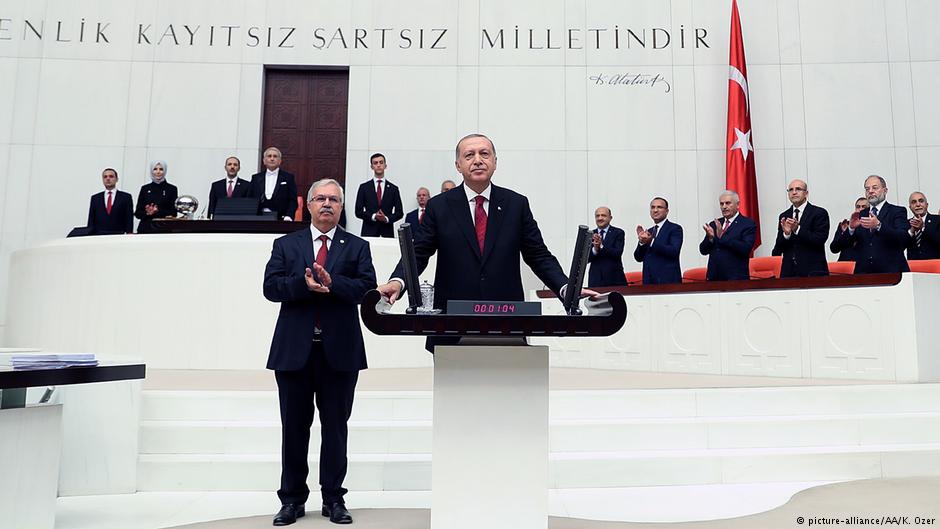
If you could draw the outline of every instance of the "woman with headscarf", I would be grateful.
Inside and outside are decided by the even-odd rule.
[[[151,223],[152,219],[176,215],[175,203],[178,196],[178,188],[166,181],[167,166],[164,161],[155,161],[150,164],[150,175],[152,182],[142,186],[138,197],[135,215],[140,221],[138,228],[138,233],[150,233],[154,231]]]

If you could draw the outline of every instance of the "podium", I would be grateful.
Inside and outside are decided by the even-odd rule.
[[[460,344],[435,347],[434,356],[431,529],[546,529],[548,524],[549,386],[549,347],[526,345],[527,336],[582,337],[612,335],[622,327],[627,313],[624,297],[616,292],[606,295],[600,302],[587,304],[588,315],[576,316],[383,314],[376,309],[381,297],[376,290],[366,294],[361,306],[363,324],[375,334],[389,336],[437,336],[460,337]]]

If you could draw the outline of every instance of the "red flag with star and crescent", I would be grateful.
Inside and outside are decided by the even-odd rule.
[[[740,197],[740,213],[754,220],[758,227],[754,248],[761,245],[758,199],[749,98],[745,52],[736,0],[732,1],[730,40],[728,98],[726,178],[726,188],[737,192]]]

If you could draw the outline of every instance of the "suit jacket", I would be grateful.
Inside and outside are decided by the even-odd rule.
[[[884,202],[878,208],[878,218],[881,223],[880,230],[871,230],[858,226],[850,236],[856,243],[857,255],[854,274],[900,272],[909,272],[909,267],[903,253],[909,241],[909,224],[905,208]],[[870,207],[861,211],[860,216],[865,217],[870,215]]]
[[[413,236],[422,227],[422,223],[420,223],[418,219],[418,215],[419,209],[417,208],[413,210],[405,215],[405,222],[411,224]]]
[[[556,295],[567,280],[557,260],[546,247],[526,197],[508,189],[492,185],[483,253],[480,252],[464,184],[431,198],[426,207],[422,228],[416,235],[414,243],[419,275],[424,270],[431,255],[438,252],[434,283],[435,291],[434,307],[445,311],[449,299],[474,300],[521,301],[525,299],[520,270],[520,257]],[[457,340],[429,339],[427,345],[430,351],[435,344],[454,343]],[[391,277],[398,278],[404,277],[400,261]]]
[[[402,219],[404,215],[401,201],[399,188],[386,179],[382,189],[382,204],[378,203],[374,178],[362,183],[358,189],[355,207],[355,216],[362,220],[361,236],[366,237],[381,237],[390,238],[394,237],[394,223]],[[373,222],[372,217],[380,208],[388,218],[389,223]]]
[[[366,357],[357,308],[366,291],[376,288],[376,278],[368,243],[338,227],[328,251],[326,269],[333,281],[328,294],[310,292],[307,288],[304,277],[305,269],[314,263],[313,240],[310,229],[303,229],[276,239],[264,273],[263,294],[269,301],[281,303],[267,363],[267,369],[289,371],[302,369],[308,360],[316,322],[319,322],[326,359],[330,366],[337,371],[355,371],[367,368]]]
[[[756,237],[756,223],[751,219],[739,214],[721,237],[716,237],[711,242],[706,234],[699,246],[701,255],[709,255],[706,277],[708,281],[721,280],[736,280],[749,279],[749,259]],[[716,229],[715,221],[710,221],[709,225]]]
[[[932,214],[928,213],[925,217],[925,224],[921,238],[921,242],[919,246],[917,245],[914,237],[910,237],[907,247],[907,260],[940,259],[940,215]]]
[[[856,261],[857,255],[857,243],[851,236],[848,229],[843,231],[837,226],[829,247],[831,252],[839,254],[838,261]]]
[[[627,284],[624,273],[622,259],[625,243],[625,237],[624,230],[609,225],[601,247],[595,255],[592,245],[588,260],[591,264],[588,275],[588,287],[623,286]],[[599,233],[599,229],[595,228],[594,233]]]
[[[297,208],[297,190],[294,175],[279,168],[277,181],[271,198],[267,199],[265,195],[265,183],[266,171],[262,171],[253,175],[250,184],[250,197],[259,198],[259,214],[266,208],[276,212],[279,220],[285,217],[293,218]]]
[[[91,196],[87,224],[91,235],[99,235],[133,233],[133,198],[128,192],[116,190],[112,197],[112,207],[110,215],[106,211],[105,190]]]
[[[789,239],[785,238],[780,223],[782,219],[792,217],[792,207],[781,213],[778,218],[776,241],[772,252],[772,256],[783,256],[780,277],[800,277],[828,275],[828,265],[825,249],[825,244],[828,238],[830,224],[828,212],[824,208],[805,202],[801,208],[798,233],[792,233]]]
[[[210,219],[214,216],[215,209],[219,200],[227,198],[227,177],[211,183],[207,213]],[[251,186],[250,182],[238,177],[233,188],[232,198],[245,198],[251,196]]]
[[[161,218],[169,216],[176,216],[177,212],[175,207],[175,203],[178,197],[178,188],[164,180],[159,184],[152,182],[141,187],[136,206],[135,215],[140,221],[138,228],[138,233],[149,233],[154,231],[150,220],[156,218]],[[156,213],[152,215],[146,215],[145,206],[152,203],[156,205],[158,209]]]
[[[638,244],[634,252],[634,260],[643,263],[643,284],[664,284],[681,283],[682,276],[679,258],[683,239],[683,231],[681,226],[665,219],[652,243],[645,245]]]

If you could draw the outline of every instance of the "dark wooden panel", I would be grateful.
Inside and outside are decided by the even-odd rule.
[[[261,151],[268,146],[274,146],[280,149],[284,156],[283,169],[296,174],[298,194],[304,194],[309,185],[320,178],[333,178],[345,186],[345,176],[348,110],[348,70],[290,70],[266,69]]]

